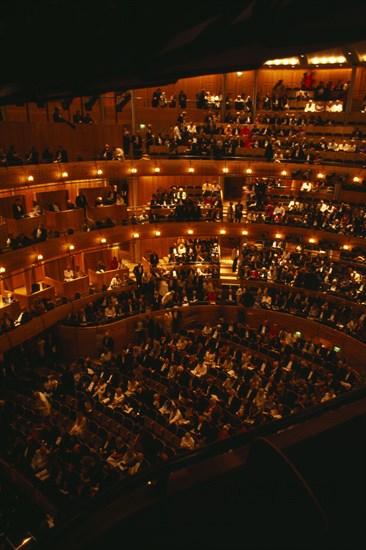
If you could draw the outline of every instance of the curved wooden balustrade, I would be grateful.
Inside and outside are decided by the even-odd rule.
[[[315,341],[340,346],[342,355],[346,357],[350,364],[362,374],[366,375],[366,345],[345,334],[324,325],[299,317],[269,310],[256,309],[225,305],[199,305],[179,308],[182,314],[181,325],[186,328],[196,328],[197,324],[209,322],[213,324],[218,322],[219,317],[236,322],[248,323],[252,327],[256,328],[266,319],[272,325],[292,331],[300,331],[305,339],[311,339]],[[100,353],[100,344],[102,336],[107,329],[115,340],[115,350],[131,342],[136,342],[137,337],[135,331],[137,318],[146,318],[147,313],[138,316],[130,317],[104,326],[82,328],[70,327],[62,325],[58,327],[58,335],[62,340],[67,359],[72,359],[78,356],[88,355],[94,357]],[[168,310],[159,310],[149,313],[155,319],[163,317]]]
[[[71,253],[75,254],[92,249],[99,249],[101,245],[101,238],[106,239],[105,246],[127,242],[136,241],[135,234],[138,234],[138,239],[156,239],[156,230],[159,229],[161,238],[168,237],[176,238],[180,236],[193,238],[198,237],[213,237],[227,234],[232,237],[242,237],[245,230],[247,237],[262,240],[264,234],[268,234],[269,239],[275,239],[276,234],[280,234],[282,239],[292,234],[305,239],[314,238],[316,243],[320,240],[332,241],[340,245],[347,244],[350,248],[357,247],[365,247],[366,243],[364,239],[347,235],[317,230],[309,228],[276,224],[252,224],[220,222],[164,222],[162,223],[149,223],[138,225],[117,226],[94,230],[90,232],[77,231],[71,235],[67,234],[17,250],[4,253],[1,259],[1,265],[6,268],[4,279],[10,274],[36,264],[38,255],[43,255],[43,262],[60,257],[70,255],[70,243],[75,247]]]
[[[137,169],[137,176],[155,176],[156,159],[151,160],[101,161],[91,161],[29,165],[0,168],[0,183],[1,195],[10,194],[15,189],[22,189],[27,190],[36,186],[44,186],[44,192],[49,188],[54,189],[57,184],[60,189],[69,189],[73,186],[80,186],[82,180],[95,179],[96,183],[102,179],[117,179],[123,177],[130,176],[132,166]],[[212,176],[218,177],[223,175],[223,168],[227,167],[229,171],[227,175],[243,176],[247,168],[253,169],[252,176],[281,177],[281,172],[286,171],[288,175],[296,169],[304,170],[311,169],[319,172],[319,166],[309,165],[301,163],[270,163],[259,160],[245,159],[226,159],[222,161],[211,159],[191,159],[177,158],[173,160],[161,158],[159,161],[160,175],[186,175],[207,177]],[[360,175],[360,168],[337,166],[335,170],[333,166],[322,166],[321,171],[325,173],[335,171],[340,175],[347,174],[351,177]],[[29,184],[28,176],[33,176],[34,180]],[[189,168],[194,168],[194,174],[189,173]],[[66,178],[61,175],[65,172],[69,173]],[[98,175],[98,170],[102,170],[102,175]]]

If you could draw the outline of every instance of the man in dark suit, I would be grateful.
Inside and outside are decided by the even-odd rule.
[[[12,210],[14,219],[19,219],[25,216],[26,214],[25,208],[24,207],[19,198],[17,198],[12,206]]]
[[[158,254],[154,251],[150,254],[150,263],[151,267],[155,267],[157,266],[159,262],[159,258]]]
[[[86,197],[84,193],[80,190],[75,200],[75,204],[77,208],[83,208],[85,213],[86,210],[87,205],[88,206]]]
[[[67,163],[68,161],[68,154],[67,152],[62,145],[59,145],[59,146],[55,154],[55,158],[54,163]]]
[[[30,321],[31,320],[31,316],[27,309],[25,307],[21,307],[21,312],[15,323],[16,326],[24,324]]]
[[[113,351],[114,347],[114,341],[109,331],[106,331],[102,339],[102,350],[105,351]]]
[[[142,278],[144,273],[144,269],[142,264],[143,263],[139,262],[138,263],[133,269],[133,274],[135,275],[137,287],[140,288],[142,285]]]
[[[234,388],[229,389],[229,395],[226,402],[226,406],[230,413],[235,414],[239,409],[242,404],[242,402],[240,398],[236,395],[236,392]]]
[[[41,222],[38,227],[33,230],[32,235],[33,238],[35,242],[42,242],[46,240],[47,238],[47,231],[43,224]]]

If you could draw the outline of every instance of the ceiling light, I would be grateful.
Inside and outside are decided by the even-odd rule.
[[[75,246],[71,244],[69,246],[69,251],[71,251],[75,249]]]
[[[155,167],[154,170],[155,173],[159,173],[160,172],[160,168],[159,167]]]
[[[156,232],[155,230],[155,236],[157,236],[157,237],[161,235],[161,233],[158,229]]]
[[[138,234],[137,232],[133,234],[133,236],[135,239],[139,238],[139,232]]]
[[[31,175],[29,175],[27,179],[28,179],[29,182],[33,182],[34,181],[34,177]]]
[[[188,172],[193,173],[195,170],[193,167],[189,167]]]
[[[102,175],[103,174],[103,170],[102,169],[98,169],[97,171],[97,175]]]
[[[106,239],[107,238],[101,238],[100,241],[101,244],[105,244],[107,242]]]
[[[66,171],[62,172],[62,176],[63,178],[67,178],[69,174],[67,173],[69,172]]]

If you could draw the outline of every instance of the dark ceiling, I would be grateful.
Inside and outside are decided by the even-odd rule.
[[[182,77],[258,68],[267,59],[318,51],[336,46],[342,46],[366,39],[366,2],[350,0],[340,3],[310,0],[203,0],[158,0],[122,1],[102,0],[76,2],[68,0],[3,0],[0,13],[1,58],[0,73],[0,104],[6,104],[67,98],[77,96],[95,95],[111,91],[121,92],[128,89],[162,85]]]

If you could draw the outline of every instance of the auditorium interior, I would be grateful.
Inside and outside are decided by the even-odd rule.
[[[366,6],[352,0],[345,5],[287,2],[252,0],[212,1],[209,6],[168,2],[85,2],[75,5],[63,0],[56,2],[7,2],[0,19],[1,36],[10,53],[19,41],[33,45],[31,60],[23,49],[21,66],[5,55],[0,78],[0,550],[193,549],[361,550],[366,544],[366,41],[365,30]]]

